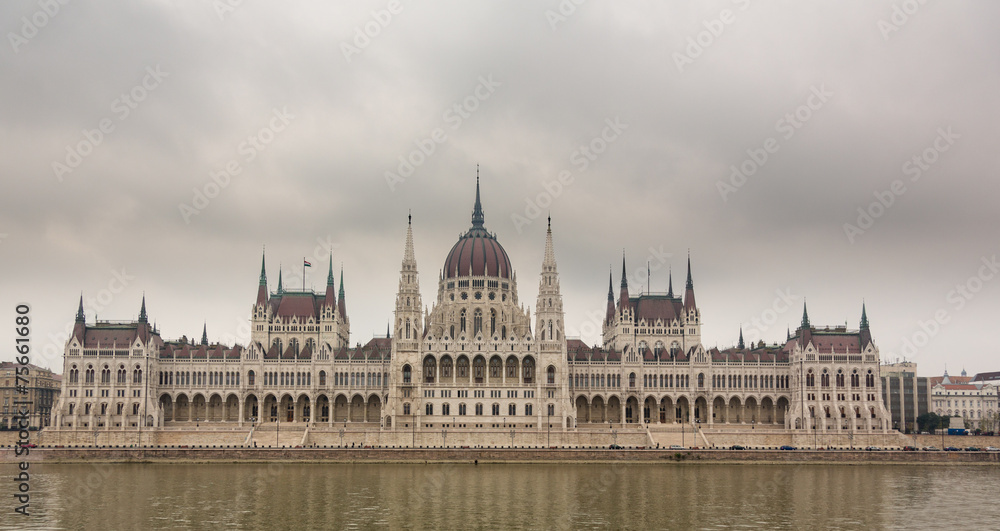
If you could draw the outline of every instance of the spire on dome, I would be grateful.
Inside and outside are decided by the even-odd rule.
[[[809,318],[807,312],[807,306],[804,298],[803,307],[803,313],[802,320],[800,326],[804,329],[809,329],[810,325]]]
[[[141,323],[147,323],[148,319],[145,304],[145,296],[143,295],[141,308],[138,321]]]
[[[78,311],[76,315],[76,323],[85,323],[85,315],[83,305],[83,300],[81,292],[79,303]]]
[[[476,198],[472,218],[472,224],[474,228],[482,229],[484,225],[484,216],[481,204],[480,196],[479,167],[477,163]]]
[[[206,346],[210,343],[208,343],[207,332],[207,323],[203,323],[203,332],[200,345]]]
[[[740,349],[745,349],[745,345],[743,336],[742,331],[742,327],[740,327],[739,338],[737,348]]]

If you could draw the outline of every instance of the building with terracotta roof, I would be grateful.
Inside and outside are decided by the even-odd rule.
[[[982,377],[969,377],[963,369],[961,376],[957,377],[949,376],[946,371],[942,377],[935,377],[930,379],[933,383],[931,390],[931,398],[933,411],[939,415],[961,418],[968,429],[976,429],[982,427],[990,431],[996,430],[997,415],[1000,410],[998,399],[998,385],[987,376]],[[987,422],[988,426],[983,425],[984,418]]]
[[[331,258],[325,292],[286,290],[279,275],[276,291],[269,291],[263,258],[255,302],[250,308],[251,340],[247,346],[211,344],[204,329],[200,343],[163,340],[146,316],[145,299],[137,321],[86,323],[81,305],[73,335],[65,347],[63,394],[52,420],[61,429],[101,430],[204,426],[226,423],[239,427],[276,423],[333,428],[336,423],[361,429],[441,433],[448,429],[496,432],[597,429],[610,426],[689,425],[782,429],[835,434],[888,431],[890,418],[883,404],[878,350],[873,341],[863,306],[859,330],[813,326],[804,307],[801,326],[781,344],[744,344],[741,331],[737,347],[707,350],[701,341],[702,312],[697,304],[690,256],[683,293],[674,294],[671,277],[668,293],[629,293],[625,261],[616,299],[611,278],[600,346],[568,338],[550,217],[533,316],[518,296],[517,275],[497,235],[486,229],[478,179],[471,223],[445,257],[429,309],[422,302],[411,217],[407,225],[392,326],[387,336],[351,347],[343,274],[336,292]]]

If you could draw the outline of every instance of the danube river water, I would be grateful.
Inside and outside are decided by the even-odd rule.
[[[934,529],[956,525],[964,529],[996,529],[1000,518],[995,498],[1000,490],[1000,471],[994,466],[948,466],[800,464],[779,465],[703,464],[337,464],[272,463],[268,464],[32,464],[30,518],[14,514],[10,493],[3,491],[4,509],[0,529],[463,529]],[[14,466],[1,465],[4,489],[13,493]]]

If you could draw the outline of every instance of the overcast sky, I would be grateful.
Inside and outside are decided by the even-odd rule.
[[[549,211],[570,333],[597,343],[611,267],[617,294],[623,249],[627,253],[631,291],[666,291],[669,267],[682,290],[689,248],[706,347],[735,345],[741,325],[747,338],[778,342],[799,323],[805,298],[813,324],[858,326],[863,301],[884,360],[914,359],[921,375],[998,370],[995,335],[1000,306],[999,254],[997,90],[1000,86],[1000,6],[993,2],[698,2],[460,2],[265,2],[160,0],[143,2],[72,2],[49,14],[35,2],[2,2],[0,134],[0,244],[3,359],[12,359],[14,307],[19,301],[32,304],[34,363],[60,369],[63,344],[81,292],[88,301],[87,319],[135,319],[144,293],[149,314],[166,338],[199,336],[205,322],[212,340],[246,342],[264,246],[271,290],[282,266],[286,286],[301,286],[302,257],[313,262],[304,284],[323,290],[331,248],[338,277],[342,263],[353,344],[384,334],[394,302],[409,210],[425,304],[432,304],[445,255],[469,224],[479,164],[486,223],[507,251],[518,274],[520,301],[534,308]]]

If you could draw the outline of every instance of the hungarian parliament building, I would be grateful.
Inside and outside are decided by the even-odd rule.
[[[478,179],[471,224],[444,259],[433,304],[427,309],[422,301],[411,221],[407,224],[391,333],[353,347],[342,272],[337,290],[331,261],[325,291],[288,289],[278,277],[277,288],[270,291],[263,259],[255,301],[250,308],[250,344],[229,346],[202,340],[164,340],[147,316],[144,297],[137,320],[87,322],[81,301],[72,333],[65,346],[62,392],[51,418],[55,430],[155,430],[174,427],[199,428],[268,426],[343,427],[392,432],[452,427],[471,431],[515,427],[522,430],[573,430],[587,427],[668,424],[886,433],[888,415],[882,401],[879,356],[862,306],[859,329],[812,326],[804,306],[801,325],[780,344],[744,344],[741,332],[736,348],[706,349],[701,341],[702,314],[696,302],[690,257],[683,293],[657,293],[630,294],[624,267],[617,297],[609,283],[601,345],[591,345],[568,337],[550,218],[533,314],[519,299],[516,273],[496,235],[485,228]]]

